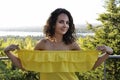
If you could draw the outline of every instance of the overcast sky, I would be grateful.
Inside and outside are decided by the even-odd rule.
[[[103,3],[104,5],[104,0],[0,0],[0,28],[4,28],[9,27],[9,28],[16,27],[14,28],[22,27],[20,28],[24,27],[35,26],[43,26],[48,18],[51,12],[57,8],[64,8],[70,11],[73,17],[75,25],[76,24],[85,24],[86,22],[93,23],[98,23],[96,19],[98,16],[98,14],[104,12]]]

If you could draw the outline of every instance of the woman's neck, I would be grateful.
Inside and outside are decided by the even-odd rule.
[[[62,35],[58,35],[56,34],[53,38],[54,42],[59,43],[63,42],[63,36]]]

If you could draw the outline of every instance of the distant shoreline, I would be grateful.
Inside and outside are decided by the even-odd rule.
[[[5,36],[18,36],[22,37],[31,36],[44,36],[43,32],[33,32],[19,31],[0,31],[0,37]],[[78,34],[76,35],[83,36],[92,35],[93,37],[94,33],[88,32],[82,33],[84,32],[80,32],[75,34]]]

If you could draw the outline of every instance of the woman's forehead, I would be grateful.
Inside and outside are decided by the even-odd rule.
[[[68,15],[64,13],[62,13],[58,16],[58,20],[65,20],[69,21]]]

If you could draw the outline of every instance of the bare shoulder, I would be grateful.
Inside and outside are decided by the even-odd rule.
[[[78,43],[77,42],[73,42],[70,46],[70,49],[73,50],[80,50],[80,47]]]
[[[35,50],[44,50],[46,45],[47,40],[48,39],[44,38],[40,40],[39,40],[36,45],[34,49]]]

